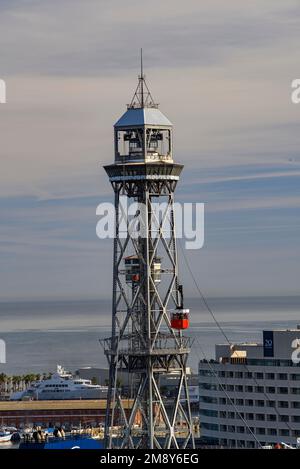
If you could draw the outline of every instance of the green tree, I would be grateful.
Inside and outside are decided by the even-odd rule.
[[[1,373],[0,376],[0,394],[4,393],[5,391],[7,380],[8,377],[7,377],[5,373]]]
[[[12,383],[13,391],[18,391],[20,386],[20,383],[22,379],[22,377],[18,375],[13,375],[12,378]]]

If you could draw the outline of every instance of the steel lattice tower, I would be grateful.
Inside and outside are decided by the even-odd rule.
[[[141,61],[141,72],[135,94],[125,113],[114,126],[115,144],[115,163],[105,167],[115,194],[115,230],[113,264],[112,336],[104,341],[106,354],[109,364],[109,387],[105,431],[105,443],[107,448],[177,448],[194,447],[186,368],[190,345],[190,339],[181,333],[188,325],[188,310],[183,309],[182,285],[179,284],[174,211],[174,192],[183,166],[173,162],[172,147],[172,124],[161,112],[154,102],[146,84]],[[176,390],[171,401],[164,396],[160,378],[167,375],[176,376]],[[121,195],[130,203],[135,202],[138,208],[130,221],[125,216]],[[127,385],[127,398],[120,396],[120,382]],[[161,202],[159,214],[154,205]]]

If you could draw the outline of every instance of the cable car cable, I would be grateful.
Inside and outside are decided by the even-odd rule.
[[[191,268],[188,261],[187,257],[180,240],[178,240],[181,251],[186,265],[195,285],[198,292],[206,308],[211,315],[214,321],[221,333],[224,337],[229,345],[232,346],[232,342],[228,338],[221,325],[215,316],[199,286]],[[259,386],[259,383],[253,375],[253,374],[245,363],[240,364],[246,369],[248,373],[251,373],[252,378],[256,385]],[[285,421],[281,423],[284,423],[291,433],[293,430],[289,424],[290,423]],[[282,416],[276,407],[272,407],[277,415],[280,419]],[[268,395],[264,390],[262,394],[268,401],[272,401]]]

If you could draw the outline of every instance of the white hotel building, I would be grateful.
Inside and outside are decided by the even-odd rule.
[[[251,448],[258,447],[257,439],[261,445],[275,444],[282,442],[295,445],[300,437],[300,366],[292,358],[300,357],[300,346],[298,354],[297,347],[297,338],[300,345],[300,329],[298,325],[298,329],[286,330],[263,331],[263,343],[246,343],[230,345],[216,345],[216,359],[209,362],[203,361],[199,362],[199,382],[201,437],[205,440],[228,447],[242,447]]]

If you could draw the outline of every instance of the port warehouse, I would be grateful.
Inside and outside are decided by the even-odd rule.
[[[104,424],[107,405],[106,399],[89,399],[73,400],[62,399],[60,400],[24,400],[16,401],[0,400],[0,425],[9,425],[18,427],[26,425],[39,425],[43,426],[62,425],[72,425],[76,426],[80,425],[99,425]],[[87,367],[76,371],[76,376],[85,379],[93,379],[99,384],[105,385],[108,377],[108,370],[97,368]],[[173,391],[176,387],[178,383],[178,376],[166,376],[163,382],[165,394],[165,400],[168,407],[173,406]],[[191,408],[198,411],[199,403],[198,375],[192,375],[189,369],[189,386],[191,397]],[[126,384],[127,374],[121,377],[122,383],[122,390],[124,406],[126,413],[131,409],[131,402],[133,402],[128,395],[130,391]]]
[[[44,426],[67,425],[89,425],[96,426],[104,424],[105,415],[107,406],[107,402],[104,398],[103,400],[79,400],[31,401],[4,401],[0,402],[0,425],[7,425],[19,427],[26,425],[40,425]],[[131,408],[133,400],[124,400],[123,405],[126,412]]]
[[[86,400],[82,400],[76,400],[28,401],[0,401],[0,425],[14,426],[20,428],[27,426],[39,425],[44,427],[61,426],[59,425],[72,426],[95,426],[104,425],[107,406],[107,399],[95,400],[90,399]],[[133,399],[123,399],[123,408],[128,416],[133,404]],[[173,400],[166,401],[166,406],[169,407],[175,404]],[[136,425],[140,423],[140,414],[137,413],[135,421]],[[115,414],[119,412],[116,408]]]

